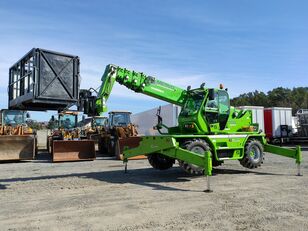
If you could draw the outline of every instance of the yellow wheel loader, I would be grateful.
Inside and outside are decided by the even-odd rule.
[[[26,118],[30,116],[26,111],[20,110],[14,110],[2,109],[0,112],[0,123],[1,121],[0,130],[0,161],[23,160],[31,160],[35,157],[37,150],[37,138],[35,133],[32,129],[28,127],[26,123]]]
[[[73,161],[84,160],[94,160],[96,157],[94,140],[85,139],[81,139],[80,132],[80,128],[77,127],[78,113],[73,111],[65,111],[58,114],[58,118],[57,123],[58,124],[57,128],[52,130],[51,135],[47,137],[47,145],[49,153],[51,153],[53,162]],[[51,121],[55,121],[55,117],[52,117]]]

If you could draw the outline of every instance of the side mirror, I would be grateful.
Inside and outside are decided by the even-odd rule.
[[[53,121],[55,121],[55,118],[53,114],[51,117],[51,121],[55,122]]]
[[[209,93],[209,100],[214,100],[215,98],[215,93],[214,89],[210,89],[207,91],[209,91],[208,95]]]
[[[30,113],[28,111],[26,114],[26,118],[30,118]]]
[[[82,121],[86,120],[85,119],[85,115],[82,115]]]

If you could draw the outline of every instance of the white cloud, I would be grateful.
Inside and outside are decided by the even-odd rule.
[[[197,88],[203,83],[205,83],[205,86],[211,88],[218,88],[221,82],[224,86],[224,87],[229,89],[230,97],[238,96],[239,94],[254,90],[271,89],[271,87],[265,87],[264,84],[268,82],[269,76],[264,76],[262,80],[258,77],[243,73],[229,73],[231,74],[220,73],[186,74],[178,73],[168,69],[159,69],[159,72],[155,70],[150,67],[146,68],[147,70],[142,71],[140,66],[134,70],[143,72],[147,75],[153,76],[158,79],[167,83],[186,89],[189,85],[193,88]],[[83,70],[81,86],[85,88],[93,87],[94,88],[98,88],[101,83],[101,77],[106,67],[100,67],[97,65],[92,65]],[[143,95],[139,93],[135,93],[124,86],[122,86],[115,82],[114,88],[111,94],[111,98],[121,98],[121,97],[139,100],[151,100],[151,97]],[[127,65],[128,67],[134,65]],[[262,84],[258,84],[260,81]]]

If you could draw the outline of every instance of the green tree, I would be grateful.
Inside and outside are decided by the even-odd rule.
[[[267,92],[267,94],[258,91],[250,92],[242,94],[235,98],[231,99],[231,105],[236,106],[254,106],[275,107],[291,107],[293,111],[293,114],[295,114],[297,110],[302,108],[304,109],[308,109],[308,87],[299,87],[291,89],[287,88],[279,87]]]

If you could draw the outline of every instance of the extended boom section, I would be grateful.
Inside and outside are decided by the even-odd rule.
[[[102,82],[100,89],[98,93],[98,98],[96,102],[98,113],[102,113],[107,111],[106,103],[111,93],[113,86],[116,80],[120,84],[125,86],[130,89],[136,92],[142,93],[161,100],[177,105],[182,106],[185,100],[185,96],[187,95],[187,91],[180,88],[164,82],[159,80],[154,77],[146,75],[142,73],[133,71],[110,64],[106,68],[101,80]]]

